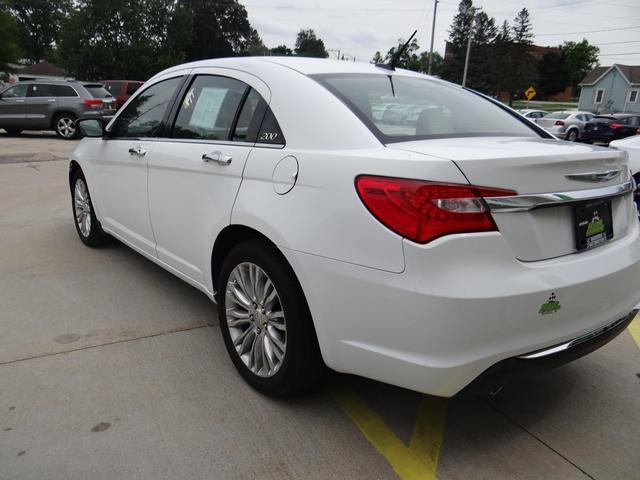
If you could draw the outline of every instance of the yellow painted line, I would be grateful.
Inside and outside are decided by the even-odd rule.
[[[444,407],[439,405],[437,409],[431,409],[431,402],[422,402],[418,413],[418,417],[411,442],[411,446],[407,447],[383,421],[355,392],[347,389],[341,389],[334,392],[334,396],[340,406],[351,419],[367,439],[387,461],[402,480],[435,480],[435,475],[441,442],[444,417],[439,417],[437,412],[444,413]]]
[[[637,315],[633,321],[631,323],[628,328],[632,336],[636,342],[639,348],[640,346],[640,315]]]
[[[442,441],[447,404],[447,400],[439,397],[423,396],[420,403],[416,422],[410,444],[411,451],[420,459],[424,462],[435,477]]]

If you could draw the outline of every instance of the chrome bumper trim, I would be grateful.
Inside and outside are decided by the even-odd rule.
[[[624,195],[633,192],[634,189],[632,180],[618,185],[599,188],[556,193],[535,194],[497,197],[484,197],[484,200],[488,205],[492,213],[502,213],[527,211],[539,208],[562,206],[574,204],[580,202],[605,198],[611,198]]]
[[[585,342],[591,340],[612,330],[619,326],[627,320],[627,316],[626,316],[602,327],[565,343],[531,353],[519,356],[517,358],[525,360],[535,359],[544,357],[568,350]]]

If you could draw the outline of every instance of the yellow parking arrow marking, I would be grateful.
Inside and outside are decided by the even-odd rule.
[[[638,346],[639,348],[640,346],[640,315],[637,315],[633,321],[631,323],[628,328],[631,334]]]
[[[387,461],[402,480],[436,480],[435,475],[441,442],[446,400],[438,399],[434,402],[424,397],[419,408],[418,416],[411,441],[411,445],[407,447],[369,406],[353,391],[346,389],[341,389],[334,392],[334,396],[342,409],[351,419],[367,439]]]

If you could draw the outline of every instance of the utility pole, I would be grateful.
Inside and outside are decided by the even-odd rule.
[[[438,0],[434,0],[434,6],[433,17],[431,37],[430,48],[428,59],[428,75],[431,75],[432,67],[433,55],[434,37],[436,21],[436,16]]]
[[[466,53],[464,68],[462,83],[462,86],[465,87],[466,83],[467,75],[471,44],[475,19],[475,10],[473,7],[472,11],[472,15],[471,22],[468,34],[468,39]]]

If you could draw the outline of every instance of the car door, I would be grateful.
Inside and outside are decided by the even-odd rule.
[[[26,99],[28,84],[18,84],[4,90],[0,96],[0,127],[15,128],[28,126],[26,119]]]
[[[257,133],[269,98],[269,90],[263,83],[251,75],[236,71],[229,72],[223,69],[197,69],[176,105],[175,120],[170,140],[157,144],[149,163],[149,197],[151,218],[156,240],[158,258],[211,292],[210,267],[213,241],[218,234],[229,222],[234,201],[241,182],[244,166],[257,137]]]
[[[94,159],[92,194],[103,228],[143,252],[156,257],[155,242],[150,220],[147,191],[147,164],[155,145],[154,140],[164,134],[166,119],[174,96],[184,79],[184,75],[175,75],[157,81],[140,93],[116,118],[109,127],[105,137],[101,140],[93,153]]]
[[[57,99],[52,85],[44,83],[34,83],[29,85],[27,92],[26,107],[26,116],[29,124],[35,128],[49,128],[51,125],[52,116],[57,107]]]

